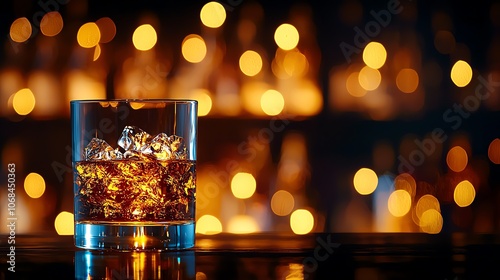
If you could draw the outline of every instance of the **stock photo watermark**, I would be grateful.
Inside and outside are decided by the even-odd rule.
[[[146,73],[142,79],[140,84],[135,86],[132,90],[132,93],[140,95],[145,94],[157,88],[168,74],[168,72],[164,71],[165,66],[159,63],[155,66],[157,67],[146,66],[145,73]],[[65,173],[72,173],[72,148],[69,144],[65,146],[66,154],[64,163],[57,161],[53,161],[51,166],[57,177],[59,182],[63,182]],[[107,134],[117,130],[118,128],[114,125],[112,119],[105,118],[100,120],[97,128],[90,131],[84,131],[84,140],[89,141],[95,137],[102,137],[103,134]],[[130,108],[121,106],[116,108],[117,117],[121,120],[125,119],[129,116]]]
[[[145,69],[146,75],[142,79],[140,84],[135,86],[132,90],[132,96],[146,96],[152,91],[159,87],[162,82],[164,82],[169,72],[161,69],[166,68],[163,64],[157,63],[155,68],[148,65]]]
[[[304,258],[301,264],[298,264],[300,269],[296,270],[297,269],[286,271],[281,277],[281,279],[309,279],[313,273],[317,271],[319,267],[320,263],[324,262],[334,254],[336,249],[338,249],[341,245],[340,243],[332,242],[332,236],[333,235],[329,234],[325,237],[318,236],[316,239],[316,246],[313,251],[311,256]]]
[[[245,161],[250,163],[250,162],[254,161],[260,151],[264,150],[267,145],[272,142],[277,133],[282,133],[296,116],[294,115],[289,115],[284,114],[273,117],[270,121],[268,126],[260,129],[256,134],[248,136],[246,140],[241,142],[237,147],[238,154],[245,157]],[[197,191],[197,208],[202,209],[206,208],[210,202],[210,200],[218,196],[221,188],[225,188],[228,184],[232,175],[241,170],[242,164],[235,160],[229,160],[226,164],[224,170],[211,170],[209,174],[212,181]]]
[[[7,263],[9,264],[8,268],[7,268],[9,272],[15,272],[16,262],[16,224],[17,220],[16,211],[16,167],[14,163],[8,163],[7,166],[7,221],[6,225],[8,229],[7,244],[8,244]]]
[[[454,103],[451,108],[447,109],[442,116],[443,121],[454,131],[460,128],[465,120],[469,118],[481,106],[481,102],[489,98],[494,91],[500,86],[500,81],[493,81],[493,75],[490,74],[486,80],[483,76],[477,76],[478,83],[475,88],[474,94],[469,95],[460,103]],[[431,156],[436,151],[437,145],[441,144],[448,139],[448,135],[443,127],[435,127],[432,131],[430,136],[421,140],[415,139],[414,142],[417,147],[409,153],[407,158],[401,155],[398,156],[399,163],[398,168],[398,173],[413,173],[416,167],[423,165],[427,157]]]
[[[304,279],[308,279],[312,273],[314,273],[318,268],[320,263],[326,261],[341,245],[340,243],[332,242],[331,238],[331,234],[328,234],[325,239],[319,236],[316,239],[317,245],[313,251],[313,256],[306,257],[302,262],[304,270]]]
[[[107,118],[104,118],[99,121],[99,124],[97,128],[89,131],[86,130],[83,132],[84,138],[88,143],[95,137],[102,138],[103,134],[107,134],[117,130],[117,127],[113,123],[111,119]],[[66,151],[65,164],[58,161],[53,161],[51,166],[57,177],[59,182],[63,182],[65,173],[72,173],[72,145],[66,145],[65,149]],[[130,112],[129,108],[124,106],[116,107],[116,112],[115,112],[120,120],[126,119]]]

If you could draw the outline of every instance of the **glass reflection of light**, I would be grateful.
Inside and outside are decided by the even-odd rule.
[[[195,258],[194,251],[170,252],[111,252],[77,251],[74,258],[75,268],[75,279],[196,279],[195,262]]]
[[[289,273],[286,277],[286,279],[291,280],[301,280],[305,279],[304,276],[304,266],[303,264],[295,263],[290,263],[288,269],[289,269]]]
[[[90,244],[91,243],[91,239],[92,233],[90,227],[85,227],[85,235],[84,235],[86,240],[86,244]]]

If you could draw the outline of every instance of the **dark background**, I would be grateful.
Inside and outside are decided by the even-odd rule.
[[[418,39],[422,62],[430,60],[438,62],[443,74],[440,85],[427,87],[425,79],[421,83],[427,98],[423,110],[417,114],[400,114],[396,118],[385,120],[373,120],[362,112],[343,111],[328,107],[330,69],[337,67],[346,67],[347,63],[339,47],[340,42],[353,42],[354,27],[363,27],[372,20],[370,12],[385,9],[389,1],[361,1],[363,16],[350,23],[342,22],[343,5],[349,1],[257,1],[265,13],[257,37],[269,56],[273,56],[276,48],[272,39],[275,28],[287,19],[294,9],[309,9],[320,56],[317,81],[323,93],[324,103],[322,111],[318,115],[293,120],[283,132],[275,133],[269,142],[273,165],[278,163],[282,141],[287,132],[298,131],[307,137],[310,172],[305,188],[309,202],[323,217],[321,229],[327,231],[342,231],[342,225],[334,226],[347,201],[357,195],[352,192],[352,176],[357,168],[373,165],[372,153],[374,145],[380,141],[387,141],[396,151],[407,133],[423,138],[436,128],[442,128],[451,140],[454,135],[467,135],[475,158],[487,161],[488,144],[500,135],[500,114],[498,110],[481,107],[464,121],[457,131],[442,119],[443,113],[461,100],[448,75],[454,61],[465,58],[476,72],[473,79],[499,69],[496,42],[500,37],[499,2],[487,1],[400,1],[402,6],[411,4],[413,8],[404,9],[401,15],[394,15],[389,26],[373,39],[393,39],[405,41],[402,35],[410,31]],[[61,75],[67,70],[81,65],[71,60],[71,48],[75,43],[74,35],[81,24],[106,16],[113,18],[117,28],[117,36],[104,49],[110,73],[120,62],[123,44],[127,43],[141,16],[145,14],[155,14],[162,34],[158,44],[173,64],[169,76],[176,75],[180,52],[178,47],[187,33],[200,33],[199,12],[206,1],[82,1],[72,0],[66,5],[58,4],[58,9],[66,23],[60,36],[62,43],[55,60],[41,65],[36,55],[36,45],[32,42],[22,43],[18,54],[12,53],[8,37],[10,24],[18,17],[26,16],[33,22],[31,17],[42,9],[36,1],[3,1],[0,5],[0,44],[4,47],[0,54],[0,68],[16,67],[26,74],[34,69],[43,68]],[[68,116],[63,114],[48,120],[4,116],[0,118],[0,144],[2,160],[2,179],[8,162],[6,144],[15,142],[22,146],[22,162],[17,162],[20,178],[31,170],[42,174],[58,198],[54,203],[55,212],[70,209],[72,201],[64,199],[71,190],[71,175],[66,169],[68,165],[68,152],[66,148],[70,142],[70,124]],[[233,147],[246,140],[254,131],[269,126],[269,119],[247,115],[228,117],[211,115],[199,119],[199,147],[198,160],[201,165],[225,160],[228,147]],[[486,176],[469,213],[462,218],[467,221],[458,226],[451,218],[458,209],[451,203],[442,204],[444,222],[443,231],[475,231],[474,219],[486,211],[491,224],[487,231],[499,232],[500,167],[488,162]],[[432,19],[437,12],[447,14],[452,21],[452,31],[456,41],[468,46],[468,52],[450,56],[439,53],[434,46]],[[235,55],[237,47],[231,44],[243,7],[252,1],[229,1],[222,1],[228,10],[223,32],[226,38],[228,59]],[[443,143],[442,159],[436,171],[417,170],[415,174],[417,180],[429,182],[437,189],[440,181],[448,173],[445,160],[450,141]],[[388,170],[376,170],[378,174],[397,174],[398,161]],[[268,181],[258,186],[258,191],[265,195]],[[107,97],[113,97],[113,86],[109,83],[107,87]],[[362,197],[366,207],[371,208],[371,197]],[[46,217],[49,230],[55,216]],[[54,162],[63,164],[55,172]],[[359,60],[359,53],[352,58]]]

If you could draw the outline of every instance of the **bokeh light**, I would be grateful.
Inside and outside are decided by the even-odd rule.
[[[366,195],[370,194],[374,192],[378,184],[378,178],[375,172],[372,170],[368,168],[360,168],[355,174],[353,180],[354,187],[359,194]]]
[[[68,72],[66,77],[68,85],[67,91],[69,100],[84,99],[106,99],[106,90],[105,86],[102,82],[95,79],[87,73],[83,71],[76,70]]]
[[[366,95],[367,91],[360,85],[359,80],[359,72],[351,72],[346,80],[346,88],[349,94],[355,97],[362,97]]]
[[[83,24],[79,29],[77,33],[77,41],[80,46],[84,48],[93,48],[99,43],[101,36],[99,28],[96,23],[92,22],[88,22],[88,23]]]
[[[466,167],[468,163],[468,158],[467,153],[464,148],[460,146],[456,146],[452,148],[451,148],[447,154],[446,161],[448,166],[451,170],[455,172],[459,172],[463,171]]]
[[[13,151],[5,145],[3,161],[8,163],[10,155],[15,154],[24,185],[20,193],[26,201],[42,205],[65,198],[42,169],[30,174],[26,156],[36,148],[22,144],[23,133],[15,135],[23,125],[34,126],[39,122],[56,122],[68,114],[67,101],[75,99],[100,99],[112,96],[127,98],[190,98],[198,101],[198,115],[206,122],[228,119],[217,125],[245,123],[226,145],[205,151],[216,168],[224,169],[222,157],[242,163],[248,179],[238,179],[242,174],[227,170],[219,194],[197,219],[196,232],[202,234],[216,234],[226,230],[242,233],[287,227],[290,215],[290,226],[295,233],[302,234],[312,229],[294,229],[299,224],[317,224],[315,230],[380,229],[375,226],[381,219],[388,224],[383,230],[441,232],[444,218],[455,216],[463,222],[447,221],[447,230],[492,231],[498,228],[494,215],[497,205],[498,166],[500,162],[500,137],[492,131],[500,97],[499,92],[485,82],[497,81],[500,73],[495,67],[500,59],[497,51],[500,42],[494,33],[481,56],[486,61],[477,61],[477,48],[470,42],[466,42],[451,14],[436,12],[450,18],[439,25],[432,16],[429,37],[424,40],[415,30],[387,28],[384,36],[358,36],[346,43],[356,45],[353,53],[340,53],[346,49],[324,50],[324,29],[317,29],[314,9],[295,8],[282,12],[285,17],[270,19],[266,4],[248,3],[237,6],[210,0],[194,10],[194,29],[166,24],[175,19],[152,9],[127,20],[113,11],[100,13],[87,17],[89,6],[81,5],[30,13],[31,7],[17,7],[5,26],[5,66],[0,73],[0,115],[5,118],[6,129],[14,128],[12,137],[3,138],[5,143],[20,142],[19,151]],[[328,138],[305,137],[312,142],[302,144],[306,154],[290,160],[285,152],[282,131],[297,129],[307,135],[308,124],[320,119],[335,122],[335,116],[350,118],[345,135],[329,128]],[[445,130],[467,135],[473,140],[466,144],[453,140],[451,145],[436,142],[432,153],[426,153],[424,139],[417,138],[437,131],[427,131],[428,126],[413,126],[416,120],[427,120],[444,104],[456,105],[445,118]],[[348,200],[319,212],[298,209],[308,205],[314,207],[317,194],[308,192],[311,184],[322,190],[331,187],[347,187]],[[338,6],[338,18],[348,35],[353,35],[352,28],[362,27],[364,16],[369,16],[369,8],[356,1],[346,1]],[[322,169],[339,171],[341,176],[328,181],[328,185],[316,184],[317,153],[346,148]],[[50,219],[49,227],[57,214],[68,206],[37,212],[39,206],[27,205],[34,228]],[[500,5],[494,5],[497,10],[484,19],[500,29]],[[245,163],[244,147],[236,137],[244,139],[257,161]],[[414,16],[405,15],[401,18],[411,25],[417,21],[417,7],[413,5],[406,10]],[[333,140],[348,134],[357,139],[344,146]],[[412,146],[403,152],[403,135],[413,133]],[[312,218],[293,223],[292,216],[303,210]],[[220,212],[220,205],[227,201],[234,204],[229,214]],[[274,121],[265,130],[251,130],[266,120]],[[399,124],[399,131],[385,131],[386,122]],[[131,102],[129,110],[140,110],[146,103]],[[407,172],[394,176],[381,175],[399,168]],[[386,141],[387,146],[376,146],[370,159],[371,146],[378,141]],[[478,105],[481,112],[466,120],[468,114]],[[437,57],[431,59],[427,48],[422,48],[423,41]],[[36,76],[40,73],[53,76],[54,81]],[[360,218],[336,224],[338,216],[343,219]],[[481,78],[475,66],[487,70]],[[331,194],[346,194],[346,190],[336,189]],[[255,142],[253,135],[271,143]],[[121,50],[113,48],[124,39]],[[347,205],[355,210],[345,215]],[[452,83],[446,82],[443,76],[449,75]],[[298,153],[295,146],[286,150]],[[262,209],[255,210],[254,204],[262,205]],[[351,130],[364,133],[350,135]],[[478,131],[486,132],[480,135],[472,135]],[[377,201],[378,192],[384,198]],[[467,219],[459,216],[467,212]]]
[[[382,67],[385,63],[387,57],[387,53],[385,48],[381,43],[377,42],[369,42],[365,47],[363,51],[363,60],[365,64],[369,67],[373,69],[378,69]]]
[[[275,192],[272,197],[271,200],[271,209],[273,213],[279,216],[284,216],[289,215],[292,211],[294,207],[295,202],[293,197],[292,194],[287,191],[283,190],[278,190],[280,191]]]
[[[395,190],[404,190],[408,192],[412,198],[415,196],[416,192],[416,182],[412,175],[408,173],[402,173],[398,175],[397,175],[395,179],[394,180],[394,186]]]
[[[99,44],[95,46],[93,60],[94,61],[98,60],[99,56],[100,58],[101,52],[101,48]]]
[[[226,12],[224,7],[220,3],[213,1],[205,4],[202,8],[200,12],[200,18],[202,23],[206,26],[212,28],[217,28],[221,26],[224,22],[226,18]]]
[[[411,196],[406,190],[400,189],[391,193],[388,200],[388,207],[389,211],[393,216],[397,217],[401,217],[407,214],[409,211],[411,207]]]
[[[256,181],[253,175],[249,173],[243,172],[239,172],[234,175],[231,181],[231,190],[233,194],[236,198],[243,199],[249,198],[250,197],[255,193],[256,187]]]
[[[197,220],[196,225],[196,233],[199,233],[207,235],[213,235],[222,232],[222,225],[219,219],[214,216],[210,215],[203,215]]]
[[[292,51],[287,51],[283,59],[282,65],[285,72],[288,76],[293,77],[299,77],[303,76],[303,74],[307,72],[308,66],[308,61],[306,56],[297,50],[290,50]]]
[[[302,235],[311,232],[314,226],[314,217],[310,211],[306,209],[297,209],[291,214],[290,219],[290,226],[293,232],[298,235]]]
[[[153,48],[157,42],[157,35],[156,31],[152,25],[148,24],[143,24],[136,28],[133,34],[132,38],[133,44],[136,49],[141,51],[145,51],[149,50]]]
[[[134,248],[140,248],[144,249],[148,241],[148,236],[140,234],[139,234],[134,237],[133,238],[134,244]]]
[[[439,201],[436,197],[430,194],[425,194],[418,200],[416,205],[415,208],[415,213],[418,219],[421,220],[424,212],[431,209],[438,211],[440,213],[441,210]]]
[[[28,196],[32,198],[37,198],[41,197],[44,193],[46,188],[45,180],[44,179],[40,174],[32,172],[28,174],[25,178],[24,183],[24,188]]]
[[[476,194],[475,189],[471,182],[467,180],[464,180],[457,184],[454,191],[454,200],[456,204],[460,207],[466,207],[470,205],[474,201]]]
[[[472,69],[470,65],[465,61],[461,60],[458,60],[453,66],[451,70],[450,76],[454,84],[459,87],[464,87],[469,84],[472,78]]]
[[[14,109],[17,114],[22,115],[27,115],[31,113],[35,106],[35,97],[31,90],[28,88],[23,88],[14,94],[13,99],[13,103],[12,104]]]
[[[198,35],[194,34],[189,34],[191,35],[186,36],[182,43],[182,54],[185,60],[192,63],[198,63],[202,61],[205,57],[207,52],[207,47],[202,37]]]
[[[397,75],[396,80],[396,84],[399,90],[400,90],[405,93],[411,93],[415,91],[418,87],[419,83],[419,78],[418,73],[414,70],[410,68],[404,68],[406,69],[401,69]]]
[[[50,37],[55,36],[60,33],[63,27],[63,20],[61,14],[57,11],[53,11],[46,13],[43,17],[40,23],[40,29],[42,33],[43,34]]]
[[[299,39],[299,35],[298,31],[293,25],[286,23],[285,23],[281,25],[276,29],[274,36],[275,41],[279,48],[283,49],[284,50],[289,50],[293,49],[298,45]]]
[[[431,234],[436,234],[440,232],[441,232],[443,224],[443,218],[440,212],[434,209],[429,209],[422,213],[419,224],[420,227],[423,232]]]
[[[440,53],[445,54],[452,54],[455,49],[456,43],[454,35],[449,31],[447,30],[440,30],[436,32],[434,39],[434,43],[435,47]]]
[[[288,51],[286,51],[280,48],[276,48],[275,55],[271,63],[271,69],[274,75],[275,76],[280,79],[286,79],[290,78],[290,75],[285,71],[284,66],[284,60]]]
[[[492,163],[496,164],[500,164],[500,140],[499,138],[495,138],[489,145],[488,150],[488,157]]]
[[[228,223],[227,228],[227,232],[231,233],[240,234],[245,234],[257,232],[261,229],[260,228],[256,220],[252,216],[246,215],[236,215],[231,218]]]
[[[274,116],[279,114],[282,112],[285,105],[284,99],[281,93],[275,90],[271,89],[266,91],[265,91],[261,97],[260,104],[261,102],[261,107],[264,112],[265,113],[270,116]]]
[[[66,211],[63,211],[59,213],[55,219],[54,225],[56,230],[57,234],[62,235],[74,235],[74,214]]]
[[[33,109],[32,113],[34,118],[50,118],[60,112],[64,105],[64,99],[60,97],[63,93],[61,90],[60,81],[60,77],[44,70],[40,69],[41,70],[32,71],[28,77],[27,86],[30,89],[34,96],[36,101],[36,105]]]
[[[322,110],[323,106],[323,98],[322,93],[318,86],[313,82],[309,80],[303,80],[296,82],[298,83],[288,89],[286,97],[284,94],[286,108],[288,113],[304,116],[312,116],[318,114]]]
[[[143,102],[130,102],[129,104],[132,109],[137,110],[141,109],[142,108],[147,104]]]
[[[197,273],[196,271],[195,278],[197,280],[206,280],[208,279],[207,275],[203,272],[198,271]]]
[[[368,91],[372,91],[378,88],[381,82],[381,76],[380,72],[376,69],[370,68],[372,67],[364,66],[360,71],[358,75],[358,81],[362,88]]]
[[[257,52],[250,50],[246,50],[240,57],[239,62],[239,66],[242,73],[248,76],[255,76],[261,71],[263,62],[261,57]]]
[[[20,43],[27,41],[31,36],[32,34],[32,28],[31,24],[27,18],[26,17],[22,17],[17,19],[16,19],[11,25],[9,34],[12,41]]]
[[[115,37],[116,33],[116,26],[114,22],[111,18],[107,17],[104,17],[99,19],[95,22],[99,28],[99,29],[101,33],[100,43],[107,43],[109,42]]]
[[[190,97],[190,98],[198,101],[198,116],[205,116],[209,114],[212,108],[212,99],[211,95],[209,91],[205,89],[196,89],[191,92]]]
[[[266,83],[262,82],[247,82],[242,85],[241,90],[241,98],[242,104],[245,109],[252,114],[257,115],[266,115],[262,110],[261,105],[261,97],[263,93],[270,89],[270,85]]]
[[[306,276],[304,278],[304,266],[306,266],[302,263],[295,263],[291,262],[288,264],[288,268],[283,271],[285,271],[282,275],[281,279],[290,280],[303,280],[308,278],[306,272]]]

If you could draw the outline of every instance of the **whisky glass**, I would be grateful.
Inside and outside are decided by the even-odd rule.
[[[128,251],[169,250],[178,250],[192,248],[195,242],[196,154],[197,136],[197,102],[193,100],[171,99],[128,99],[126,100],[74,100],[70,102],[72,138],[72,153],[75,227],[74,240],[76,247],[87,249]]]

